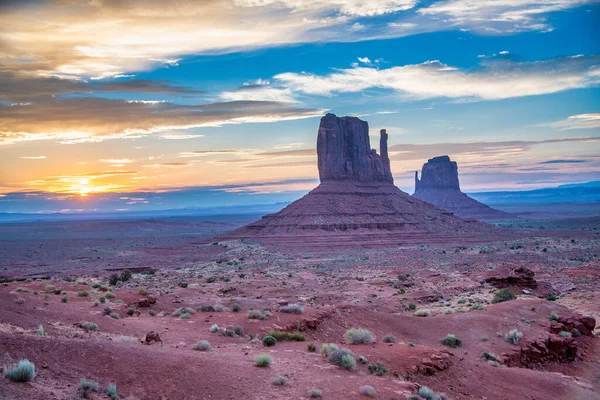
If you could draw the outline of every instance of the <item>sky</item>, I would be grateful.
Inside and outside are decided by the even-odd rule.
[[[390,157],[396,185],[412,194],[414,174],[431,157],[447,154],[458,163],[462,190],[467,192],[521,190],[600,180],[600,1],[581,0],[218,0],[186,1],[25,0],[0,2],[0,212],[53,212],[112,211],[254,204],[292,200],[318,185],[315,148],[319,118],[328,112],[357,116],[369,122],[372,147],[376,147],[379,130],[385,128],[389,134]]]

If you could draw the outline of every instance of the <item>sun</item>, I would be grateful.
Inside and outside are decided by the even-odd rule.
[[[78,191],[81,197],[86,197],[93,189],[93,188],[89,186],[90,179],[86,178],[80,178],[78,184],[79,182],[79,187]]]

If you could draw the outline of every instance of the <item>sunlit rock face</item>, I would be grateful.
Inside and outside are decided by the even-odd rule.
[[[456,162],[450,160],[449,156],[445,155],[429,159],[428,162],[423,165],[420,180],[417,171],[415,173],[415,191],[413,196],[418,199],[432,204],[444,210],[451,212],[459,217],[475,219],[485,221],[508,219],[515,219],[515,217],[502,211],[494,209],[470,197],[461,191],[458,176],[458,167]]]
[[[380,131],[380,154],[370,147],[369,130],[368,123],[356,117],[338,117],[333,114],[328,114],[321,119],[317,139],[317,148],[319,175],[322,182],[329,180],[353,180],[361,182],[387,182],[393,184],[393,179],[390,168],[390,163],[387,152],[387,140],[388,136],[385,130]]]

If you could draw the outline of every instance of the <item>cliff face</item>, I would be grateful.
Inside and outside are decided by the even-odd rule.
[[[460,190],[458,175],[458,170],[457,163],[450,160],[449,156],[445,155],[430,159],[423,166],[421,174],[421,179],[418,178],[418,172],[415,173],[415,190],[424,189],[453,189]]]
[[[320,122],[317,139],[317,148],[319,175],[322,182],[330,180],[338,181],[351,180],[362,182],[387,182],[393,185],[393,179],[390,167],[390,163],[387,152],[387,140],[388,136],[385,130],[381,130],[380,145],[381,156],[370,146],[368,123],[355,117],[338,117],[333,114],[327,114]]]
[[[481,220],[489,220],[514,219],[515,217],[507,213],[492,208],[471,198],[460,190],[457,163],[450,160],[449,156],[445,155],[430,159],[423,166],[420,180],[417,171],[415,173],[415,191],[413,196],[421,200],[432,204],[444,210],[451,212],[460,217]]]

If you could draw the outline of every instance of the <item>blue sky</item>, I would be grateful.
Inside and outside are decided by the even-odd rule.
[[[298,0],[224,0],[208,2],[110,2],[30,1],[1,5],[0,60],[0,99],[0,212],[80,210],[134,210],[140,206],[161,208],[245,204],[292,199],[317,185],[315,140],[319,119],[325,112],[358,116],[369,122],[374,137],[381,128],[388,129],[393,170],[398,187],[412,193],[412,175],[429,158],[446,153],[459,163],[460,181],[465,191],[524,190],[600,179],[600,3],[582,0],[438,0],[321,0],[308,3]],[[131,202],[127,193],[187,192],[172,202],[146,198]]]

